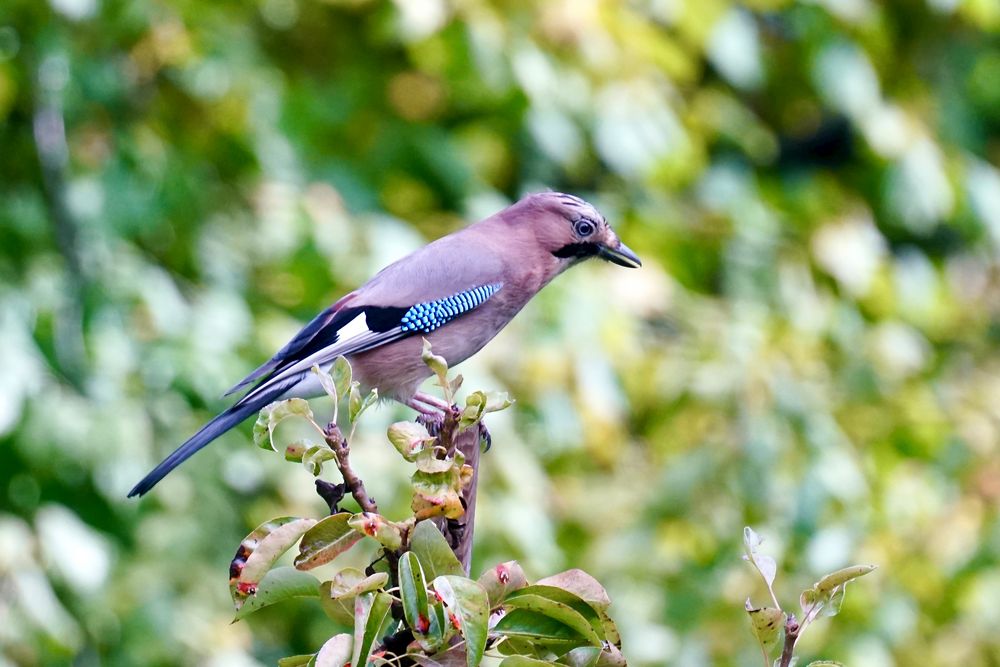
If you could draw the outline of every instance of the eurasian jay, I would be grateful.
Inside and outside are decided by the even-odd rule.
[[[348,294],[318,315],[275,355],[228,391],[227,395],[258,381],[241,399],[211,420],[150,472],[129,493],[129,497],[144,494],[187,458],[273,401],[294,397],[311,398],[325,393],[311,367],[328,368],[339,355],[347,357],[364,392],[376,387],[380,397],[394,399],[424,413],[445,407],[441,400],[416,391],[432,373],[421,357],[423,337],[451,367],[472,356],[491,340],[541,288],[569,267],[595,256],[626,267],[640,267],[640,260],[614,233],[603,216],[588,202],[568,194],[547,192],[528,196],[488,218],[435,241],[384,268],[360,288]]]

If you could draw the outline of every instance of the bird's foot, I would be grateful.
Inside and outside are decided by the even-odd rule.
[[[440,433],[446,417],[449,413],[456,413],[457,408],[442,399],[426,394],[418,392],[405,404],[419,412],[417,422],[425,426],[431,436],[436,436]]]
[[[450,405],[442,399],[426,394],[418,392],[405,404],[419,412],[417,421],[426,427],[430,436],[436,436],[440,433],[445,417],[449,412],[457,414],[458,410],[457,406]],[[478,427],[480,442],[484,447],[484,451],[489,451],[492,445],[492,438],[489,430],[485,423],[480,421]]]
[[[443,427],[445,416],[443,413],[436,412],[430,413],[423,412],[416,418],[416,422],[424,426],[431,437],[436,437],[440,434]]]

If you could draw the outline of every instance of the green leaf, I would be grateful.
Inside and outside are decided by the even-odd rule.
[[[449,387],[447,379],[448,366],[446,361],[443,357],[433,354],[430,342],[425,337],[423,340],[422,360],[432,371],[437,377],[439,385],[446,388]]]
[[[358,533],[375,538],[386,548],[393,551],[399,550],[402,545],[402,532],[399,525],[389,521],[379,514],[374,513],[362,512],[349,517],[348,524]]]
[[[301,462],[303,456],[308,448],[313,445],[307,441],[303,440],[298,440],[286,446],[284,456],[285,460],[293,462]]]
[[[465,576],[464,569],[452,551],[443,535],[431,521],[419,521],[411,532],[409,549],[418,557],[426,577],[431,580],[443,575]]]
[[[457,614],[461,634],[465,638],[467,650],[468,667],[477,667],[482,659],[488,636],[489,600],[487,592],[476,582],[463,576],[443,575],[434,579],[432,585],[446,606],[453,614]]]
[[[511,560],[484,571],[477,581],[487,592],[491,609],[498,608],[509,592],[523,588],[528,585],[525,574],[517,561]]]
[[[509,609],[523,609],[539,613],[549,617],[571,628],[593,646],[600,646],[603,640],[585,616],[569,605],[539,595],[525,594],[520,594],[505,599],[504,606]]]
[[[319,583],[315,577],[299,571],[292,567],[278,567],[267,572],[257,585],[255,593],[244,599],[238,607],[234,620],[242,620],[254,612],[264,607],[295,597],[315,597],[320,594]]]
[[[280,556],[299,540],[301,536],[316,524],[316,520],[292,517],[281,517],[261,524],[243,540],[230,566],[230,590],[237,611],[246,597],[255,593],[262,577],[269,571]]]
[[[431,618],[429,610],[427,591],[422,567],[418,558],[411,550],[402,555],[399,562],[399,579],[400,595],[405,619],[410,628],[415,632],[421,635],[427,635],[431,628]]]
[[[507,392],[502,392],[492,391],[487,393],[487,398],[484,410],[485,413],[489,413],[501,411],[507,409],[516,402],[511,398]]]
[[[590,616],[589,612],[571,598],[560,600],[584,614],[595,628],[599,635],[603,636],[606,641],[615,646],[621,646],[620,635],[616,625],[606,610],[610,605],[610,599],[606,591],[600,583],[589,574],[579,569],[572,569],[540,580],[535,586],[545,586],[558,588],[574,595],[595,610],[598,616],[597,622]]]
[[[370,592],[384,587],[389,580],[389,574],[385,572],[375,572],[369,575],[356,568],[346,568],[336,574],[330,584],[330,596],[336,598],[353,597],[363,593]]]
[[[339,397],[334,380],[328,372],[322,370],[319,366],[314,364],[311,369],[311,370],[317,377],[324,391],[333,401],[335,405],[339,402]]]
[[[597,610],[574,593],[561,588],[539,584],[534,584],[509,593],[505,601],[505,605],[512,604],[521,596],[537,596],[568,606],[585,618],[590,626],[598,635],[614,643],[618,643],[617,630],[614,637],[606,636],[605,629],[608,624],[604,621],[605,615],[605,610]]]
[[[824,660],[820,660],[809,663],[808,667],[845,667],[842,663],[836,661]]]
[[[434,447],[421,450],[414,458],[418,471],[430,474],[442,473],[451,471],[457,467],[460,469],[462,463],[464,463],[464,457],[458,452],[456,452],[456,458],[446,457],[446,450],[442,447]]]
[[[590,646],[586,646],[573,649],[562,656],[557,660],[558,664],[567,665],[570,667],[596,667],[602,652],[601,648]]]
[[[377,572],[367,576],[360,570],[355,568],[346,568],[336,574],[333,579],[322,583],[319,588],[321,606],[330,618],[343,625],[352,626],[354,622],[354,600],[358,595],[384,588],[390,579],[387,572]]]
[[[304,654],[302,655],[296,655],[280,658],[277,660],[278,667],[301,667],[307,664],[315,658],[314,654]]]
[[[502,617],[493,628],[494,632],[504,636],[524,638],[542,642],[549,641],[563,642],[568,644],[567,649],[586,644],[587,640],[573,628],[551,616],[528,609],[515,608]]]
[[[356,382],[351,385],[350,391],[349,408],[349,420],[353,424],[363,412],[378,401],[378,393],[377,389],[372,389],[363,399],[360,393],[358,383]]]
[[[438,459],[429,448],[420,453],[417,458],[418,470],[411,476],[411,486],[414,492],[411,504],[415,517],[420,520],[440,516],[451,518],[461,517],[465,511],[461,497],[463,489],[470,483],[474,472],[470,466],[464,464],[464,458],[457,451],[454,459]]]
[[[804,590],[800,596],[800,604],[806,615],[802,622],[808,622],[810,617],[833,616],[839,613],[845,594],[847,584],[854,580],[871,572],[877,567],[873,565],[859,565],[841,569],[825,576],[815,583],[813,587]]]
[[[481,421],[485,414],[502,410],[514,404],[506,392],[491,392],[475,391],[466,397],[466,405],[460,416],[459,423],[459,428],[463,430],[472,426]]]
[[[305,450],[302,457],[302,462],[306,469],[314,476],[319,476],[322,472],[324,463],[335,458],[336,454],[325,444],[321,444],[312,446]]]
[[[855,565],[838,570],[823,577],[813,585],[820,593],[829,592],[840,586],[846,585],[849,582],[873,571],[878,567],[875,565]]]
[[[343,667],[351,661],[354,638],[349,634],[343,633],[334,636],[325,642],[317,654],[315,663],[316,667]]]
[[[352,374],[352,369],[350,364],[344,356],[338,356],[335,360],[331,368],[330,372],[335,388],[337,400],[342,399],[347,396],[353,381]]]
[[[524,656],[514,655],[506,658],[500,663],[500,667],[540,667],[544,666],[549,667],[552,663],[549,661],[536,659]]]
[[[620,648],[622,644],[620,634],[615,623],[606,610],[598,610],[605,639],[609,644]]]
[[[405,460],[412,462],[417,455],[421,453],[428,444],[434,441],[424,426],[415,422],[402,421],[394,423],[389,427],[387,435],[389,440]]]
[[[348,523],[352,515],[345,513],[339,513],[327,517],[317,523],[303,535],[299,548],[299,552],[294,562],[295,567],[301,570],[308,570],[327,563],[356,544],[363,537]]]
[[[551,647],[522,637],[512,637],[508,636],[496,644],[496,649],[498,653],[504,656],[522,656],[536,658],[548,658],[552,652]],[[567,646],[565,652],[573,648],[572,646]]]
[[[461,414],[459,420],[459,429],[464,430],[479,422],[485,412],[486,402],[486,394],[481,391],[474,391],[466,397],[466,405]]]
[[[765,653],[769,653],[778,643],[783,630],[787,615],[782,610],[770,607],[754,608],[749,598],[745,602],[745,607],[751,621],[753,634],[761,645]]]
[[[389,614],[392,602],[392,597],[382,591],[377,593],[366,593],[355,598],[354,613],[355,624],[351,664],[355,666],[362,666],[367,665],[372,648],[386,619]]]
[[[319,588],[320,602],[324,612],[333,620],[342,625],[352,627],[354,623],[354,599],[359,593],[347,595],[335,595],[336,579],[343,573],[338,573],[334,580],[323,582]],[[364,576],[359,570],[355,570],[359,575]]]
[[[312,422],[314,421],[313,413],[307,401],[300,398],[293,398],[274,402],[263,408],[259,413],[253,428],[253,436],[254,444],[263,449],[278,451],[273,441],[273,433],[278,424],[286,418],[297,416],[307,419]]]
[[[539,580],[536,585],[555,587],[572,593],[596,609],[602,610],[610,606],[611,601],[604,587],[592,576],[580,569],[573,569]]]

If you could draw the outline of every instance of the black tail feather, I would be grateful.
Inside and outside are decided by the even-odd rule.
[[[238,424],[258,410],[258,406],[250,405],[241,406],[237,405],[230,408],[213,418],[195,434],[168,456],[128,492],[128,497],[141,496],[149,491],[170,472],[195,453]]]
[[[128,492],[128,497],[141,496],[145,494],[174,469],[198,451],[279,397],[301,378],[293,378],[278,386],[268,388],[252,397],[248,396],[215,417],[206,424],[195,434],[168,456]]]

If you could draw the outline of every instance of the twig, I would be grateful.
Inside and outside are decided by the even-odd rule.
[[[349,446],[340,429],[335,422],[330,422],[324,430],[324,437],[328,445],[335,454],[337,466],[341,473],[345,485],[364,512],[378,513],[378,508],[374,500],[369,496],[361,479],[354,471],[349,460]]]
[[[790,667],[792,660],[794,648],[800,633],[801,627],[797,621],[794,614],[788,613],[786,617],[784,643],[783,648],[779,663],[779,667]]]
[[[473,472],[471,480],[462,493],[462,501],[465,513],[457,519],[448,521],[448,530],[453,538],[452,545],[454,553],[462,564],[467,575],[470,573],[479,471],[480,451],[480,434],[478,428],[470,428],[459,434],[455,439],[455,447],[465,455],[465,463],[472,467]]]
[[[473,469],[472,480],[462,492],[461,499],[465,514],[456,519],[434,519],[435,523],[446,538],[457,558],[462,564],[466,574],[470,574],[479,467],[481,429],[475,427],[459,432],[458,425],[461,412],[457,406],[453,406],[444,415],[440,422],[430,424],[425,418],[423,421],[429,432],[436,435],[437,440],[436,445],[442,447],[451,455],[460,450],[465,458],[465,463]]]

